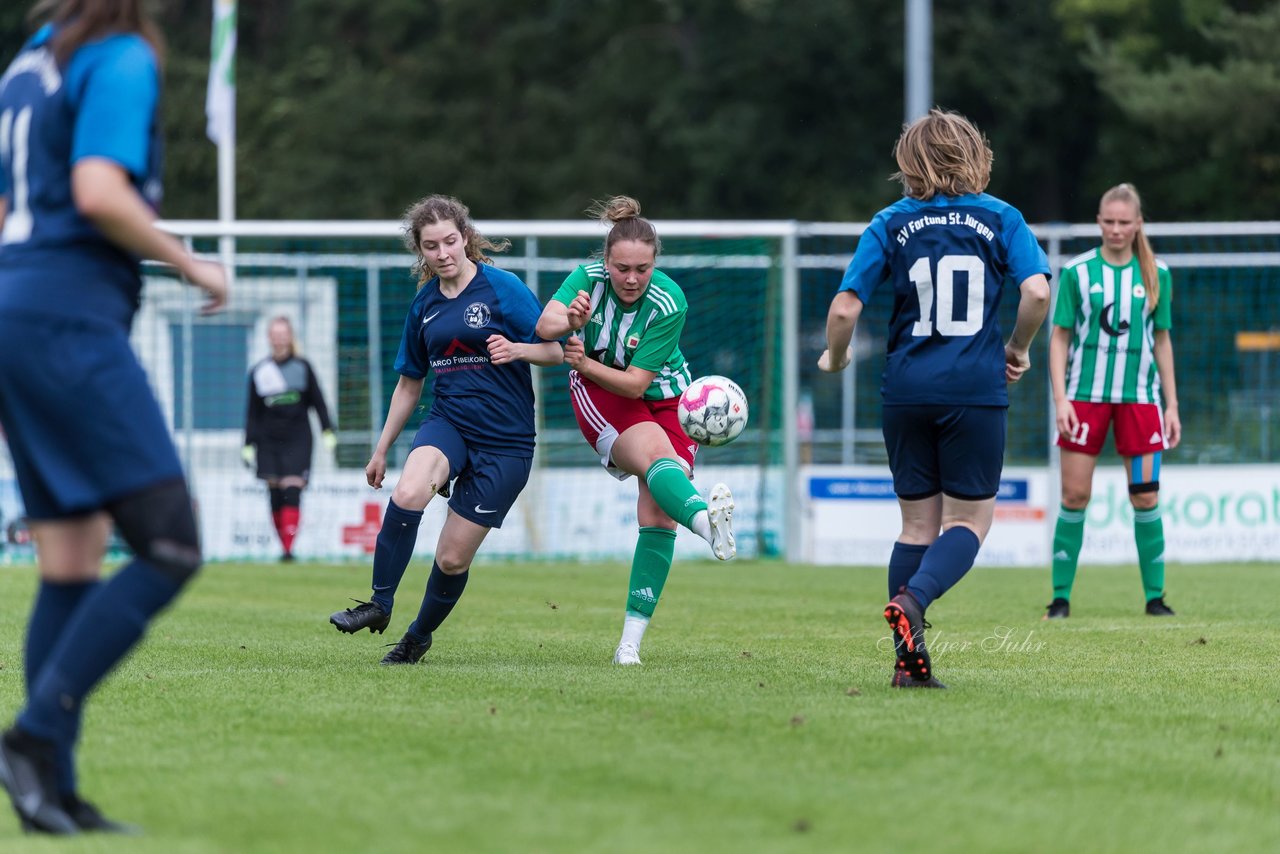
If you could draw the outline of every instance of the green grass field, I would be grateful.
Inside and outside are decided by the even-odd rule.
[[[1179,616],[1160,620],[1142,615],[1137,568],[1083,568],[1068,621],[1043,623],[1048,571],[978,569],[930,610],[935,667],[948,692],[889,689],[892,656],[882,618],[884,571],[745,562],[678,564],[642,650],[643,669],[609,664],[621,622],[625,566],[479,564],[463,599],[421,666],[383,669],[377,661],[414,615],[427,568],[411,566],[388,635],[339,635],[326,615],[367,590],[367,567],[319,565],[214,565],[154,629],[147,642],[89,704],[80,758],[83,790],[110,814],[145,826],[143,839],[84,838],[65,843],[23,836],[7,808],[0,817],[0,851],[540,851],[782,851],[907,850],[981,852],[1275,851],[1280,844],[1280,571],[1268,565],[1171,566],[1168,598]],[[33,569],[0,567],[0,716],[9,720],[22,698],[21,634],[35,581]]]

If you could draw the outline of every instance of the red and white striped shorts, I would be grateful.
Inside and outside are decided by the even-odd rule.
[[[621,434],[634,425],[647,422],[655,423],[665,431],[677,458],[691,475],[698,446],[687,436],[679,425],[677,413],[678,399],[652,400],[625,398],[605,389],[583,377],[576,371],[569,372],[571,398],[576,418],[583,436],[599,455],[602,463],[611,474],[622,481],[631,475],[611,464],[612,445]]]

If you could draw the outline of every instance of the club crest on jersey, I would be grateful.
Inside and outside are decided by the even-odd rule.
[[[491,313],[489,307],[484,303],[478,301],[467,306],[463,314],[463,319],[466,324],[473,328],[479,329],[483,328],[489,324],[491,317]]]
[[[635,349],[640,344],[640,339],[638,335],[632,335],[627,338],[626,343],[626,347],[629,349]]]
[[[1145,291],[1144,287],[1140,284],[1135,284],[1132,289],[1133,297],[1139,299],[1145,298]]]

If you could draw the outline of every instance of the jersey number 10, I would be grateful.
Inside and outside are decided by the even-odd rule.
[[[21,243],[30,238],[33,225],[29,201],[29,190],[27,178],[28,158],[28,142],[31,122],[32,108],[28,106],[20,110],[15,117],[12,109],[6,110],[0,116],[0,163],[10,163],[12,208],[4,218],[3,229],[0,233],[0,244]]]
[[[929,319],[936,298],[936,328],[939,335],[951,337],[972,336],[981,330],[983,324],[985,291],[985,265],[977,255],[946,255],[938,260],[936,283],[931,269],[930,258],[926,256],[920,257],[908,270],[909,277],[916,289],[920,306],[920,318],[912,327],[912,336],[927,337],[933,334],[935,322]],[[955,287],[954,282],[956,272],[967,274],[968,296],[963,316],[959,319],[954,318]]]

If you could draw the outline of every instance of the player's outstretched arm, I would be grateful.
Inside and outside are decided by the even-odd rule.
[[[558,341],[552,341],[537,343],[527,343],[513,342],[499,334],[493,334],[486,340],[490,361],[494,365],[507,364],[516,361],[523,361],[543,367],[555,366],[563,363],[564,359],[563,348]]]
[[[835,373],[841,371],[851,363],[852,359],[851,341],[863,307],[863,301],[851,290],[840,290],[833,299],[828,314],[826,330],[827,348],[818,360],[820,370]]]
[[[1049,308],[1050,291],[1047,278],[1042,274],[1034,274],[1020,283],[1020,298],[1015,328],[1006,346],[1006,378],[1009,383],[1017,382],[1030,366],[1029,349],[1036,333],[1043,323]]]
[[[133,255],[174,266],[187,280],[207,293],[208,301],[202,309],[202,313],[211,313],[224,307],[228,297],[225,273],[220,265],[196,259],[178,239],[154,227],[155,214],[132,185],[125,170],[114,162],[103,158],[89,157],[77,162],[72,170],[72,195],[77,210],[93,222],[108,239]]]
[[[1166,437],[1170,449],[1176,447],[1180,443],[1181,430],[1173,351],[1169,329],[1156,329],[1154,333],[1153,353],[1159,374],[1164,405],[1164,417]]]
[[[373,489],[380,489],[385,475],[387,453],[404,426],[419,401],[424,383],[424,378],[413,378],[401,375],[391,399],[385,424],[370,461],[366,467],[366,480]]]

